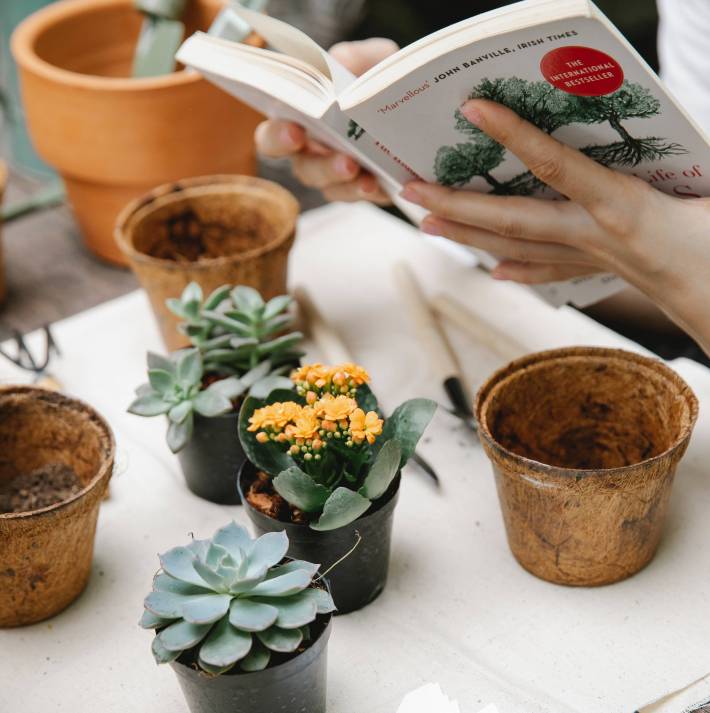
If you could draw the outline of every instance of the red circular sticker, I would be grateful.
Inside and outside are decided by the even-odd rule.
[[[541,72],[548,82],[562,91],[579,96],[600,96],[612,93],[620,88],[624,79],[624,72],[618,62],[610,56],[598,50],[581,46],[564,46],[548,52],[543,58],[540,65]]]

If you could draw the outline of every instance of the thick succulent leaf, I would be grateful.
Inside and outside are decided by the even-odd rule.
[[[249,599],[233,599],[230,606],[229,615],[229,620],[232,625],[245,631],[252,632],[264,631],[275,623],[279,612],[275,607],[265,603],[256,602]]]
[[[306,570],[297,570],[269,579],[264,580],[252,588],[249,592],[249,597],[284,597],[293,595],[307,588],[311,584],[312,578]]]
[[[359,490],[359,494],[372,501],[377,500],[386,492],[400,468],[402,454],[399,442],[395,440],[391,440],[384,443],[376,457],[362,486]]]
[[[163,400],[161,396],[151,388],[150,392],[138,396],[128,407],[128,412],[138,416],[151,417],[167,413],[171,408],[172,404]]]
[[[252,634],[238,630],[230,624],[228,618],[226,617],[219,622],[214,627],[199,650],[199,660],[213,666],[221,667],[230,666],[247,655],[252,647]]]
[[[294,465],[293,459],[286,453],[273,444],[261,445],[256,440],[255,433],[248,431],[249,419],[256,409],[262,406],[263,402],[248,396],[241,408],[239,418],[239,437],[247,459],[259,469],[271,474],[278,473]]]
[[[210,541],[204,556],[204,560],[211,568],[217,568],[222,561],[229,553],[223,546],[216,542]],[[231,566],[235,566],[233,562]]]
[[[222,395],[231,401],[244,393],[248,386],[241,381],[243,380],[233,377],[229,377],[212,383],[205,391],[215,392]]]
[[[282,629],[276,626],[272,626],[271,628],[265,631],[255,634],[266,647],[275,652],[288,653],[295,651],[303,641],[303,635],[300,629]]]
[[[312,587],[304,591],[304,595],[311,598],[316,603],[317,614],[327,614],[337,610],[337,608],[330,593],[324,589],[312,588]]]
[[[357,394],[356,399],[360,408],[362,408],[364,412],[374,411],[381,417],[383,417],[378,404],[377,399],[367,384],[363,384],[357,388]]]
[[[250,548],[252,542],[248,532],[244,527],[233,521],[217,530],[213,538],[213,542],[225,548],[230,554],[235,561],[241,562],[244,552]]]
[[[158,637],[163,647],[171,651],[181,651],[190,648],[200,642],[210,629],[213,624],[193,624],[182,620],[174,623],[169,626],[160,633]]]
[[[271,374],[258,381],[252,385],[249,392],[253,397],[262,399],[267,397],[270,393],[277,389],[286,389],[292,386],[292,381],[287,377],[275,374]]]
[[[241,322],[226,315],[213,310],[203,310],[203,315],[209,322],[222,328],[230,332],[243,336],[250,336],[250,328],[246,326]]]
[[[176,547],[166,552],[159,556],[161,566],[165,573],[176,579],[205,588],[210,587],[194,568],[195,556],[193,552],[186,547]]]
[[[212,541],[208,539],[192,539],[190,543],[186,547],[187,549],[199,558],[205,560],[208,551]]]
[[[259,642],[256,638],[253,642],[252,648],[246,657],[240,661],[240,668],[246,672],[255,672],[264,670],[268,665],[270,661],[271,655],[270,651]]]
[[[201,345],[203,352],[206,350],[222,348],[228,346],[230,341],[232,337],[228,334],[225,334],[205,340]],[[204,358],[204,352],[203,355]]]
[[[371,501],[359,494],[345,487],[339,487],[332,494],[324,505],[323,512],[318,521],[310,524],[311,529],[321,531],[333,530],[353,522],[370,508]]]
[[[147,595],[144,601],[144,606],[147,610],[160,617],[168,619],[176,619],[181,618],[184,604],[189,599],[184,595],[172,592],[153,591]]]
[[[183,449],[190,440],[192,436],[194,425],[193,413],[191,411],[182,422],[178,423],[170,421],[167,433],[166,440],[171,452],[176,453]]]
[[[253,333],[253,329],[251,316],[246,314],[242,312],[237,309],[224,309],[224,314],[232,319],[239,321],[243,325],[248,328],[248,332],[251,336]]]
[[[204,303],[203,309],[210,310],[216,309],[224,300],[228,298],[231,287],[228,285],[223,285],[214,290],[207,298]]]
[[[289,327],[292,321],[292,318],[290,314],[282,314],[266,321],[261,331],[262,338],[278,332],[280,332]]]
[[[305,590],[290,597],[280,598],[260,598],[259,601],[265,605],[270,605],[277,609],[278,616],[275,622],[276,626],[285,629],[294,629],[299,628],[313,621],[317,614],[317,603],[315,599],[308,594],[309,590]]]
[[[154,390],[160,394],[172,393],[175,381],[173,375],[164,369],[156,368],[158,369],[149,369],[148,372],[149,383]]]
[[[186,621],[196,624],[203,624],[212,623],[223,617],[228,611],[232,597],[228,594],[207,594],[205,595],[191,597],[185,601],[182,607],[182,618]]]
[[[163,370],[171,374],[174,374],[175,366],[172,361],[168,357],[152,352],[147,352],[147,363],[148,369],[158,369]]]
[[[235,305],[240,311],[248,313],[260,313],[265,306],[264,301],[259,292],[255,289],[249,286],[239,285],[232,290],[231,295],[233,301]]]
[[[291,560],[280,566],[272,568],[266,575],[266,579],[271,579],[295,571],[305,571],[311,579],[315,576],[320,568],[320,564],[311,563],[303,560]]]
[[[232,337],[230,340],[229,345],[233,350],[237,351],[246,349],[248,347],[253,347],[258,345],[259,341],[254,337]]]
[[[165,301],[165,304],[169,311],[181,318],[186,319],[190,316],[187,313],[181,300],[177,298],[170,298]]]
[[[180,382],[189,385],[198,384],[202,378],[203,370],[202,358],[198,349],[185,349],[179,355],[177,364],[176,375]]]
[[[209,388],[199,392],[195,397],[193,401],[194,408],[197,412],[206,417],[213,417],[227,413],[232,410],[232,404],[229,398],[228,398],[218,391]]]
[[[267,359],[248,371],[240,377],[240,381],[248,388],[252,387],[256,383],[260,381],[268,375],[271,369],[271,363]]]
[[[248,567],[246,573],[246,579],[263,578],[269,569],[279,563],[285,556],[289,546],[289,542],[288,537],[284,531],[278,532],[266,533],[253,542],[247,555],[248,559]]]
[[[205,662],[198,657],[198,663],[200,668],[206,672],[214,676],[218,676],[230,670],[234,665],[224,666],[213,666]]]
[[[165,573],[158,573],[153,580],[153,587],[154,591],[171,592],[188,596],[188,595],[203,594],[211,590],[207,589],[205,584],[200,586],[179,580]]]
[[[226,593],[229,589],[231,581],[222,577],[204,562],[197,558],[192,565],[196,571],[208,584],[213,591],[221,593]]]
[[[311,637],[311,632],[310,625],[308,625],[301,627],[300,630],[303,636],[303,640],[306,641],[310,641]]]
[[[153,629],[162,628],[173,622],[176,617],[173,618],[161,617],[146,609],[143,613],[139,622],[139,626],[145,629]]]
[[[385,420],[382,437],[379,442],[384,443],[391,440],[397,440],[402,450],[401,466],[404,466],[409,459],[414,453],[418,442],[433,416],[436,409],[436,402],[428,399],[416,398],[405,402],[399,406],[389,418]]]
[[[158,635],[156,635],[151,644],[151,649],[156,663],[161,664],[169,663],[177,659],[181,655],[181,650],[176,650],[172,651],[165,648],[162,644]]]
[[[177,423],[182,423],[191,412],[193,406],[191,401],[186,400],[177,404],[170,409],[169,414],[169,421]]]
[[[203,298],[203,292],[200,286],[197,282],[191,281],[183,290],[181,294],[180,299],[183,305],[196,304],[198,308]]]
[[[286,350],[300,343],[303,339],[303,334],[300,332],[292,332],[294,333],[287,334],[259,345],[258,352],[261,357],[272,353],[273,352]]]
[[[287,502],[307,513],[320,511],[331,494],[330,490],[314,480],[296,465],[294,465],[280,473],[273,481],[274,488]]]
[[[293,299],[288,295],[279,295],[269,300],[266,304],[263,314],[263,320],[270,320],[278,315],[290,305]]]

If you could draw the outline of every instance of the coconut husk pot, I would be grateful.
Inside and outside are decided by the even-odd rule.
[[[291,193],[273,182],[248,176],[205,176],[163,185],[129,204],[120,214],[116,228],[116,240],[148,295],[166,345],[170,351],[186,345],[186,338],[176,330],[180,320],[166,308],[165,300],[178,296],[191,280],[197,282],[206,294],[224,284],[253,286],[267,299],[286,292],[288,254],[294,240],[299,204]]]
[[[126,264],[113,238],[115,219],[121,209],[131,200],[157,185],[185,177],[213,173],[255,173],[255,152],[252,136],[261,116],[206,81],[195,71],[179,71],[159,77],[131,78],[132,59],[144,16],[135,8],[133,0],[61,0],[28,17],[13,34],[12,51],[19,69],[22,95],[28,127],[37,152],[62,175],[72,207],[88,247],[99,256],[114,263]],[[189,0],[183,19],[187,35],[208,28],[224,4],[221,0]],[[251,37],[250,43],[261,44],[259,38]]]
[[[5,274],[4,257],[2,242],[2,222],[0,219],[0,305],[5,301],[7,290]],[[0,160],[0,206],[2,203],[8,179],[8,173],[6,165]]]
[[[112,473],[115,447],[112,432],[102,417],[88,405],[55,392],[28,386],[0,386],[0,491],[15,477],[52,465],[69,466],[80,480],[81,490],[62,502],[29,512],[0,513],[0,628],[30,624],[55,615],[74,601],[86,586],[91,568],[95,531],[99,507]]]
[[[651,561],[660,542],[676,468],[686,450],[698,413],[698,401],[686,383],[661,361],[619,350],[581,347],[556,350],[523,357],[494,374],[479,391],[474,405],[483,446],[492,464],[511,551],[522,566],[536,576],[559,584],[589,586],[608,584],[632,576]]]

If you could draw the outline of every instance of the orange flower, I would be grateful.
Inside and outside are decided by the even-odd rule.
[[[309,440],[314,438],[320,428],[320,423],[314,408],[306,407],[301,409],[300,413],[293,419],[293,424],[286,427],[286,435],[290,438]]]
[[[330,394],[325,394],[315,405],[316,412],[326,420],[336,422],[347,418],[357,409],[357,404],[355,400],[349,397],[342,395],[335,397]]]
[[[282,430],[288,423],[300,414],[302,407],[298,404],[294,402],[286,402],[282,403],[275,403],[256,410],[249,419],[248,431],[257,431],[268,428],[278,431]]]
[[[350,415],[350,425],[351,435],[353,442],[358,444],[366,440],[369,444],[373,444],[377,436],[382,434],[383,420],[379,418],[376,412],[371,411],[366,414],[362,409],[358,408]]]

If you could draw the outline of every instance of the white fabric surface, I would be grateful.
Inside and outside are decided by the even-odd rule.
[[[433,680],[468,713],[493,703],[503,713],[627,713],[710,675],[710,592],[703,581],[710,567],[710,416],[710,371],[688,361],[674,364],[700,395],[704,407],[693,442],[678,474],[665,539],[654,562],[636,577],[616,585],[595,589],[562,588],[538,580],[519,568],[508,550],[490,467],[476,439],[446,413],[438,413],[420,448],[443,478],[440,492],[413,466],[406,474],[396,517],[390,583],[381,598],[363,611],[337,619],[330,647],[329,713],[394,713],[406,692]],[[123,471],[113,481],[111,499],[102,506],[93,572],[87,592],[62,615],[31,627],[0,631],[0,712],[5,713],[95,713],[183,713],[187,711],[172,670],[154,665],[149,650],[151,635],[136,626],[157,563],[157,553],[187,540],[190,531],[204,538],[231,518],[247,522],[240,508],[212,505],[189,494],[176,461],[165,446],[163,419],[144,419],[124,413],[135,386],[144,380],[144,351],[162,349],[144,294],[137,292],[55,325],[63,356],[54,370],[68,392],[88,400],[111,421],[124,461]],[[337,324],[354,354],[374,374],[374,388],[387,409],[414,395],[444,398],[391,283],[390,267],[394,260],[407,259],[430,291],[446,290],[517,337],[530,350],[573,344],[596,344],[638,348],[570,309],[554,310],[516,286],[498,283],[466,266],[409,227],[371,207],[334,205],[303,215],[291,266],[293,284],[306,283],[327,318]],[[461,335],[451,332],[471,383],[477,387],[500,361]],[[0,363],[0,380],[14,377],[12,369]],[[676,710],[656,707],[654,713]]]

